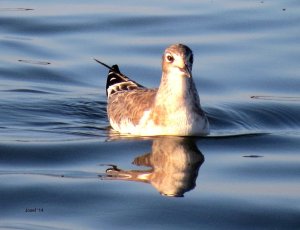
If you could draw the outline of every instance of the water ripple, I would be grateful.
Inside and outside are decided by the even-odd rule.
[[[300,121],[298,118],[298,114],[300,114],[300,103],[295,103],[291,105],[284,104],[277,100],[272,102],[265,101],[264,103],[226,103],[213,107],[209,107],[206,109],[208,113],[212,131],[212,135],[228,134],[267,133],[273,133],[285,131],[285,132],[294,131],[299,132],[300,125]]]
[[[29,8],[2,8],[1,6],[0,11],[31,11],[35,9]]]
[[[94,97],[94,100],[80,98],[65,98],[46,100],[37,98],[33,100],[27,100],[23,102],[19,102],[10,100],[9,105],[5,100],[0,104],[0,108],[3,113],[0,114],[0,117],[2,129],[7,129],[6,135],[11,132],[15,134],[15,138],[23,137],[25,139],[31,138],[29,133],[38,133],[43,134],[49,133],[49,141],[53,138],[55,134],[65,135],[69,139],[69,135],[76,136],[100,136],[105,134],[107,125],[106,118],[106,103]],[[42,98],[53,95],[46,92],[20,90],[10,90],[6,93],[15,92],[24,95],[32,92],[34,97],[44,95]],[[34,135],[32,140],[36,140],[36,135]],[[43,139],[45,135],[41,135]]]
[[[49,65],[52,63],[45,61],[41,61],[33,60],[19,59],[21,60],[17,60],[20,62],[29,64],[40,65]]]

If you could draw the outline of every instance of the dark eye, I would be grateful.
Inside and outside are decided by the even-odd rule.
[[[189,59],[189,62],[192,63],[193,63],[193,55],[191,55]]]
[[[174,61],[174,57],[172,55],[168,54],[167,53],[166,60],[171,63]]]

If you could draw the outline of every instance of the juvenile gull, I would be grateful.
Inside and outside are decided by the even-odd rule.
[[[96,61],[110,69],[107,77],[106,90],[108,101],[107,107],[108,117],[112,128],[121,133],[126,134],[148,136],[163,135],[192,136],[207,135],[209,132],[209,122],[204,112],[201,107],[198,93],[192,77],[193,54],[190,48],[182,44],[174,44],[167,48],[164,53],[162,59],[162,76],[159,88],[153,89],[146,88],[122,74],[117,65],[111,67],[95,59]]]

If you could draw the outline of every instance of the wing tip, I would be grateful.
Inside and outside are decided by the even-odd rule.
[[[121,72],[117,64],[115,64],[111,66],[108,65],[103,62],[102,62],[95,58],[93,58],[96,62],[100,64],[109,69],[109,70],[106,83],[106,96],[108,97],[113,93],[120,90],[116,90],[118,87],[115,89],[113,89],[114,87],[110,89],[111,86],[118,85],[121,83],[126,82],[130,82],[130,85],[134,85],[135,87],[139,87],[144,88],[143,86],[133,81],[123,74]]]
[[[121,73],[117,64],[114,64],[111,68],[109,72],[112,72],[121,74]]]
[[[120,72],[118,65],[116,64],[112,66],[108,73],[106,85],[106,93],[107,97],[114,92],[116,91],[114,90],[109,90],[110,87],[114,85],[118,84],[125,81],[122,77],[126,77]]]

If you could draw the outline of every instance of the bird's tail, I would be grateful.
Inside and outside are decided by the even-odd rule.
[[[106,93],[107,97],[117,92],[123,91],[126,90],[131,90],[139,88],[144,88],[143,86],[133,81],[119,71],[118,65],[109,66],[106,64],[96,59],[94,59],[95,61],[104,66],[108,68],[109,70],[107,78],[106,87]]]

